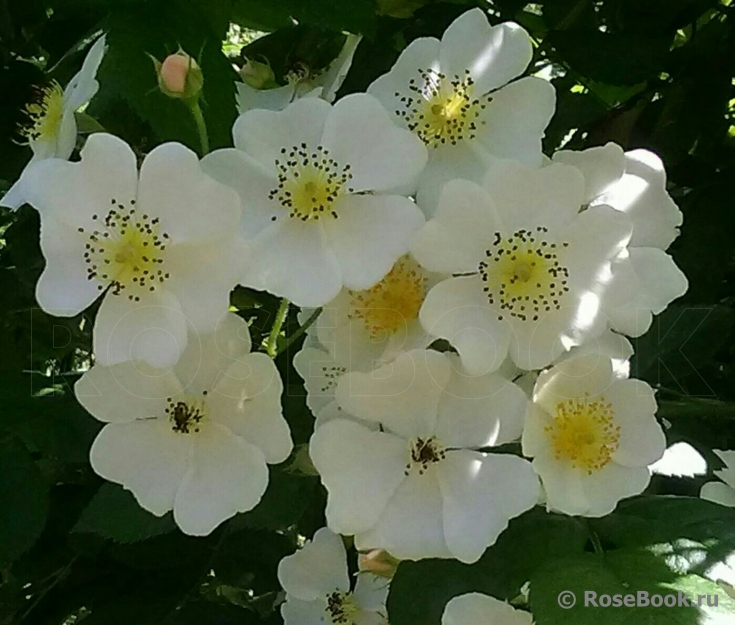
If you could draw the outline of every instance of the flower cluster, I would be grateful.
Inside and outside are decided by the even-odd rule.
[[[358,41],[351,38],[339,59],[307,89],[292,83],[271,99],[241,84],[240,115],[233,128],[233,146],[199,156],[179,143],[160,144],[140,160],[124,141],[104,132],[89,136],[77,161],[71,162],[64,116],[95,90],[78,88],[74,97],[50,90],[32,112],[36,129],[30,142],[38,156],[3,202],[15,206],[24,200],[39,210],[45,269],[37,285],[37,302],[53,315],[74,316],[99,301],[94,324],[94,364],[75,385],[78,400],[105,425],[91,448],[91,465],[98,474],[131,490],[142,507],[159,516],[171,510],[184,533],[206,535],[229,517],[257,506],[268,484],[268,465],[286,461],[294,447],[281,406],[282,383],[270,354],[252,352],[248,325],[229,309],[229,292],[237,284],[274,294],[299,307],[307,337],[294,361],[316,421],[307,451],[328,495],[325,527],[302,550],[282,561],[278,574],[287,595],[281,610],[287,623],[384,624],[387,581],[363,571],[352,588],[340,534],[352,536],[359,551],[383,550],[398,559],[449,558],[475,563],[514,518],[541,503],[554,512],[593,517],[609,514],[621,499],[643,492],[666,446],[653,391],[645,382],[628,378],[626,362],[633,352],[625,336],[643,335],[656,315],[687,290],[687,281],[666,250],[678,234],[682,215],[668,194],[662,161],[646,150],[624,151],[616,144],[543,156],[540,143],[556,106],[551,83],[525,74],[532,57],[531,37],[516,24],[490,25],[481,9],[462,14],[439,39],[418,38],[404,50],[394,67],[366,90],[333,101]],[[530,624],[530,616],[490,597],[472,594],[449,601],[444,625],[488,622]],[[100,39],[83,71],[93,73],[105,46]]]

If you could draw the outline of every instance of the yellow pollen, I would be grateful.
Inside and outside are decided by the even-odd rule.
[[[135,260],[139,251],[139,247],[132,243],[127,242],[122,244],[115,254],[115,261],[123,265]]]
[[[528,282],[533,274],[532,265],[526,263],[520,262],[515,265],[513,272],[516,279],[521,282]]]
[[[329,151],[320,146],[310,152],[304,143],[289,150],[285,148],[281,149],[282,158],[275,161],[278,172],[278,186],[270,192],[269,199],[278,201],[281,206],[288,209],[290,217],[304,221],[317,220],[321,217],[337,218],[338,214],[333,205],[341,195],[353,191],[347,186],[352,177],[349,164],[342,166],[329,156]]]
[[[497,232],[493,244],[486,252],[486,259],[479,264],[479,272],[484,283],[483,289],[486,294],[490,305],[499,308],[499,319],[502,320],[505,313],[521,321],[538,321],[541,315],[561,308],[564,294],[570,290],[567,285],[568,271],[558,260],[558,243],[546,241],[543,237],[548,232],[546,228],[538,227],[535,235],[527,230],[520,230],[505,238]],[[568,243],[562,243],[561,247],[566,247]]]
[[[29,141],[55,141],[59,134],[64,112],[64,103],[63,90],[57,81],[53,81],[45,88],[37,89],[37,100],[26,105],[24,111],[28,121],[21,125],[20,133]]]
[[[552,424],[544,428],[550,439],[557,460],[564,460],[570,462],[573,468],[579,468],[590,474],[601,469],[610,462],[612,456],[619,447],[620,426],[615,425],[613,409],[611,403],[606,403],[602,396],[593,402],[586,399],[572,399],[558,403]]]
[[[208,391],[204,391],[201,397],[188,395],[176,400],[170,397],[167,400],[168,407],[165,409],[165,413],[171,424],[172,430],[177,433],[184,434],[199,433],[202,421],[206,418],[207,413],[205,399]]]
[[[99,282],[98,289],[103,290],[109,285],[113,294],[117,295],[125,290],[128,298],[133,301],[140,301],[140,296],[143,291],[153,292],[171,276],[164,268],[165,251],[169,238],[167,234],[160,232],[159,219],[136,213],[134,199],[130,203],[130,208],[112,199],[112,207],[101,221],[96,214],[92,217],[96,227],[89,231],[81,226],[78,231],[88,236],[85,248],[84,259],[87,265],[87,278]]]
[[[331,622],[335,625],[356,625],[356,620],[360,611],[351,592],[345,592],[337,590],[327,595],[327,605],[326,612]]]
[[[493,99],[488,95],[474,97],[474,81],[466,70],[464,77],[455,76],[450,79],[445,74],[430,70],[419,70],[419,79],[410,79],[408,89],[414,95],[406,96],[396,92],[395,96],[399,101],[399,109],[395,112],[404,119],[409,129],[414,132],[429,148],[447,144],[455,145],[462,141],[475,139],[478,128],[486,122],[480,119],[482,112]]]
[[[367,290],[355,292],[350,291],[351,297],[349,319],[361,319],[372,338],[377,338],[385,332],[392,336],[417,319],[426,294],[426,279],[420,266],[409,257],[405,256],[396,262],[391,270],[379,283]]]

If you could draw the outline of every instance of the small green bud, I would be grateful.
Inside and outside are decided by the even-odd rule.
[[[256,89],[267,89],[276,86],[275,75],[269,64],[247,59],[245,65],[241,68],[239,73],[242,80],[248,85]]]

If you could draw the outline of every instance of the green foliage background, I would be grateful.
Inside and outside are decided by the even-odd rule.
[[[558,110],[547,133],[544,149],[579,148],[616,141],[628,149],[643,147],[658,152],[666,164],[672,193],[685,214],[685,225],[671,252],[690,280],[690,292],[656,319],[650,332],[638,340],[631,373],[656,385],[669,441],[688,441],[717,469],[721,463],[709,450],[735,448],[735,313],[735,7],[727,0],[505,0],[489,3],[467,0],[0,0],[0,192],[11,186],[31,154],[18,143],[17,126],[34,85],[52,77],[64,84],[82,64],[81,44],[101,29],[108,31],[109,51],[98,76],[102,88],[82,119],[93,130],[92,118],[143,153],[162,141],[179,140],[197,150],[196,131],[184,107],[158,93],[149,53],[159,58],[181,46],[202,58],[206,118],[214,148],[228,145],[235,111],[235,72],[221,48],[230,23],[271,32],[239,53],[270,62],[278,80],[295,67],[322,68],[337,54],[345,30],[365,35],[341,93],[360,91],[391,66],[405,45],[418,36],[440,36],[449,22],[473,5],[494,9],[492,21],[517,20],[538,42],[532,70],[546,69],[558,91]],[[324,493],[316,478],[289,467],[276,467],[264,502],[202,539],[181,535],[169,516],[158,519],[141,510],[127,492],[96,477],[87,463],[88,449],[100,426],[76,403],[70,390],[79,366],[89,356],[92,309],[76,319],[54,319],[36,307],[33,290],[44,263],[38,244],[38,216],[28,206],[15,213],[0,211],[0,624],[256,624],[279,623],[276,563],[295,548],[297,534],[309,536],[323,524]],[[703,481],[657,477],[652,484],[653,495],[624,502],[612,516],[588,523],[535,510],[517,520],[475,566],[440,560],[400,565],[389,599],[391,625],[437,625],[447,598],[475,589],[512,601],[531,579],[530,604],[539,625],[588,623],[592,615],[579,607],[564,612],[555,604],[558,591],[592,588],[611,593],[634,589],[719,593],[725,611],[735,609],[721,590],[701,575],[735,550],[735,513],[695,498]],[[304,404],[302,382],[289,365],[298,341],[277,362],[286,383],[285,410],[297,444],[305,444],[314,421]],[[278,302],[272,298],[237,288],[231,301],[253,324],[255,345],[267,332]],[[696,623],[694,610],[656,611],[595,612],[598,623]],[[297,329],[295,310],[291,311],[286,334]]]

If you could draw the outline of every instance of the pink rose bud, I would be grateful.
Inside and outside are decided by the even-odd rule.
[[[203,84],[203,74],[197,62],[190,56],[181,50],[168,56],[161,63],[154,59],[158,77],[159,86],[162,92],[170,97],[181,99],[189,99],[199,97]]]
[[[166,87],[170,92],[183,94],[186,88],[187,75],[190,67],[193,67],[197,64],[191,58],[178,54],[174,54],[168,56],[164,61],[161,68],[161,79]]]

